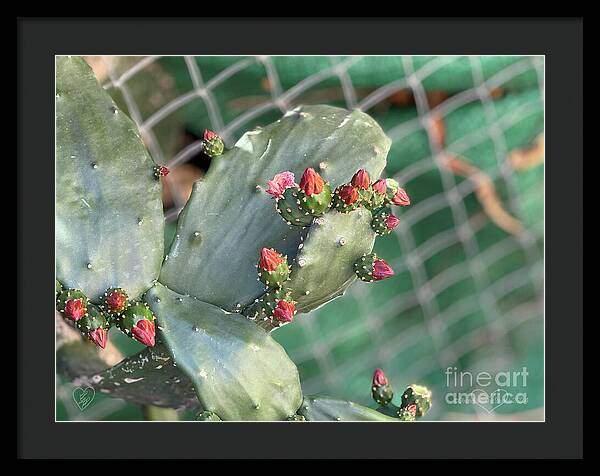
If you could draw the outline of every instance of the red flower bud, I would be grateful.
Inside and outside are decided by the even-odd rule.
[[[304,172],[301,179],[299,186],[308,197],[315,194],[320,194],[322,191],[324,186],[324,182],[321,176],[312,168],[307,168]]]
[[[398,218],[393,215],[389,215],[384,221],[385,224],[388,229],[393,229],[401,222]]]
[[[281,322],[291,322],[293,319],[295,311],[295,307],[294,303],[289,301],[283,300],[279,300],[273,312],[273,317]]]
[[[406,408],[412,415],[416,415],[417,408],[416,404],[411,404],[406,407]]]
[[[266,271],[272,271],[276,269],[279,265],[285,261],[285,260],[280,253],[273,249],[262,248],[260,253],[259,268],[260,268]]]
[[[385,194],[387,190],[386,180],[382,179],[378,179],[373,185],[373,190],[377,193],[381,195]]]
[[[101,327],[96,329],[89,332],[88,335],[90,339],[98,346],[103,349],[105,349],[108,338],[108,334],[106,329]]]
[[[369,175],[367,171],[363,169],[359,169],[352,178],[351,183],[355,187],[363,189],[367,189],[370,185],[370,179]]]
[[[134,338],[143,344],[151,347],[155,345],[155,327],[154,322],[150,321],[146,319],[142,319],[137,322],[137,324],[132,328],[131,332]]]
[[[410,205],[410,199],[404,189],[400,188],[398,190],[392,199],[392,203],[396,205],[405,206]]]
[[[159,180],[161,176],[165,176],[169,174],[170,171],[168,167],[161,165],[157,165],[153,167],[153,171],[155,179]]]
[[[86,308],[82,299],[68,299],[65,304],[65,309],[64,313],[66,317],[74,321],[78,321],[80,319],[84,316],[86,312]]]
[[[339,195],[346,205],[350,205],[354,203],[359,199],[359,195],[358,190],[353,186],[348,184],[341,187],[339,191]]]
[[[209,141],[219,137],[216,133],[210,130],[206,129],[204,132],[203,137],[205,141]]]
[[[389,382],[387,378],[382,370],[378,368],[379,369],[376,369],[373,375],[373,386],[378,387],[384,385],[388,385]]]
[[[375,260],[373,264],[373,270],[372,275],[375,280],[382,280],[390,277],[394,275],[394,272],[390,266],[384,260],[379,258],[380,259]]]
[[[121,291],[117,290],[113,290],[106,296],[105,301],[107,307],[109,312],[118,313],[124,310],[127,302],[127,296]]]

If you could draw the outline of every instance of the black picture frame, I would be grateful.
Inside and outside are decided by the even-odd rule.
[[[573,458],[583,454],[583,281],[582,276],[583,228],[583,20],[578,18],[512,19],[467,18],[439,19],[374,19],[364,18],[322,19],[261,18],[248,19],[198,18],[91,19],[87,18],[18,18],[17,73],[18,208],[17,213],[17,457],[25,458],[462,458],[466,457]],[[448,423],[397,425],[349,423],[337,424],[235,423],[213,424],[141,423],[85,423],[55,422],[54,316],[54,55],[79,54],[517,54],[545,55],[546,153],[545,257],[546,421],[538,423]],[[152,34],[159,23],[161,35]],[[86,441],[103,442],[98,444],[77,444]],[[236,34],[223,35],[228,29]]]

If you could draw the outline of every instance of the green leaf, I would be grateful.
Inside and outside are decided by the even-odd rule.
[[[307,421],[369,421],[392,422],[399,422],[399,419],[384,415],[375,410],[357,404],[353,402],[326,396],[317,395],[305,397],[298,413],[306,418]]]
[[[164,220],[160,195],[161,185],[153,176],[154,163],[145,148],[133,122],[116,107],[112,99],[97,82],[90,67],[79,57],[62,57],[56,59],[56,277],[65,287],[81,289],[92,302],[98,303],[108,287],[123,287],[132,299],[139,297],[158,277],[162,260]]]
[[[256,265],[261,247],[273,247],[293,260],[304,231],[302,227],[288,226],[275,210],[275,202],[264,190],[267,182],[277,173],[287,170],[295,172],[297,182],[306,167],[314,167],[334,187],[348,181],[358,168],[365,168],[373,178],[378,177],[383,169],[390,142],[376,122],[367,115],[357,110],[352,112],[329,106],[304,106],[289,112],[276,123],[244,134],[230,151],[214,159],[209,171],[203,180],[196,183],[190,200],[180,215],[177,234],[161,272],[160,282],[177,292],[194,296],[199,299],[231,311],[254,300],[264,292],[264,288],[256,279]]]
[[[169,349],[179,368],[188,375],[195,387],[202,409],[216,413],[222,420],[283,420],[294,413],[301,403],[302,397],[297,369],[280,345],[263,330],[241,315],[229,313],[217,307],[188,296],[178,294],[158,284],[147,292],[145,298],[157,317],[162,339]]]

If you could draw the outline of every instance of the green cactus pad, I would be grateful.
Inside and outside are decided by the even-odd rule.
[[[371,213],[364,209],[359,209],[345,214],[333,210],[315,220],[296,257],[289,280],[284,284],[284,289],[291,292],[292,299],[297,302],[296,309],[298,313],[306,313],[341,295],[357,279],[352,264],[365,253],[371,253],[375,240],[375,234],[370,227]]]
[[[160,182],[153,178],[153,162],[145,148],[133,122],[116,107],[112,99],[97,82],[91,69],[81,57],[63,57],[56,59],[56,277],[65,287],[80,288],[93,303],[99,304],[106,289],[113,286],[120,286],[128,290],[131,298],[139,297],[158,278],[163,252],[163,217]]]
[[[216,413],[208,411],[203,411],[196,416],[195,420],[198,421],[222,421],[221,419]]]
[[[321,193],[308,196],[301,190],[298,191],[298,204],[303,210],[314,216],[321,216],[330,208],[332,199],[332,191],[329,183],[324,183]]]
[[[353,402],[320,395],[303,397],[305,398],[297,413],[305,417],[306,421],[369,421],[392,422],[400,422],[397,418],[387,416],[375,410],[357,404]]]
[[[296,187],[290,187],[285,190],[282,197],[276,198],[276,207],[279,214],[288,225],[292,225],[305,227],[311,225],[314,216],[301,208],[298,204],[298,195],[299,189]]]
[[[161,345],[146,349],[126,359],[109,369],[77,379],[76,384],[83,386],[90,385],[98,392],[138,404],[179,409],[192,409],[201,408],[191,381],[178,367],[169,353]],[[62,356],[65,361],[68,356]]]
[[[306,418],[305,417],[301,415],[296,414],[291,416],[286,419],[287,421],[296,422],[305,422],[306,420]]]
[[[313,167],[334,187],[349,180],[358,168],[366,168],[372,177],[378,177],[383,169],[390,142],[376,122],[366,114],[357,110],[352,112],[329,106],[304,106],[289,112],[278,121],[263,128],[246,133],[232,148],[214,159],[206,176],[195,184],[192,195],[179,217],[177,232],[158,281],[177,292],[194,296],[201,300],[231,311],[263,294],[263,287],[256,279],[255,261],[262,247],[273,247],[293,260],[304,231],[301,227],[288,226],[274,210],[272,198],[264,191],[265,184],[278,173],[288,170],[299,176],[306,167]]]
[[[145,298],[157,316],[161,337],[167,345],[178,366],[193,381],[202,409],[216,413],[224,420],[282,420],[294,413],[300,404],[302,397],[297,369],[283,349],[269,334],[241,315],[226,312],[219,308],[191,297],[178,294],[158,284],[147,292]]]
[[[414,404],[416,405],[416,417],[420,417],[426,414],[430,408],[432,403],[432,395],[430,390],[422,385],[412,384],[406,389],[401,398],[400,410],[406,409],[409,405]]]

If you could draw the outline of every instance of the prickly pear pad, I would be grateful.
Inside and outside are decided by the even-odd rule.
[[[332,210],[315,220],[292,265],[291,279],[284,284],[284,289],[291,292],[291,298],[297,302],[296,308],[298,313],[306,313],[341,295],[357,278],[352,264],[365,253],[370,253],[373,248],[376,236],[370,225],[372,217],[368,210],[361,208],[348,213],[342,213]]]
[[[299,177],[307,167],[313,167],[333,188],[350,180],[358,168],[365,168],[373,178],[378,177],[383,170],[390,142],[378,124],[365,113],[328,106],[303,106],[287,113],[278,121],[263,128],[248,132],[241,137],[232,149],[215,158],[203,180],[195,184],[191,198],[180,215],[176,237],[161,271],[160,282],[177,292],[192,295],[201,300],[231,311],[249,303],[264,292],[264,287],[256,279],[255,261],[261,247],[273,247],[291,260],[295,257],[304,232],[302,227],[290,226],[275,212],[272,198],[265,191],[266,183],[281,171],[290,171]]]
[[[307,421],[371,421],[394,422],[399,422],[400,420],[383,414],[375,410],[357,404],[353,402],[326,396],[317,396],[306,396],[297,414],[304,416]]]
[[[56,278],[67,288],[80,288],[93,303],[100,304],[106,288],[119,286],[126,289],[131,299],[139,297],[158,276],[163,255],[163,215],[159,181],[154,179],[154,164],[144,146],[134,123],[116,107],[111,98],[97,82],[91,69],[80,57],[62,57],[56,59]]]
[[[241,315],[226,312],[219,308],[191,297],[178,294],[158,284],[147,292],[145,298],[157,316],[161,337],[167,345],[176,364],[192,381],[203,409],[217,414],[222,420],[283,420],[296,411],[302,400],[298,371],[281,346],[262,329]]]

